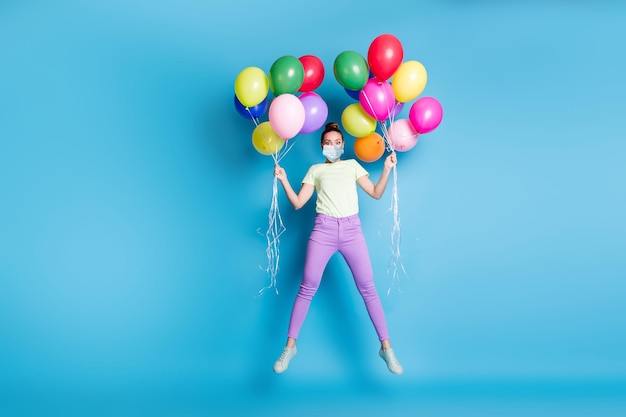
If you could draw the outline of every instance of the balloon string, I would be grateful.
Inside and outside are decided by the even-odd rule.
[[[390,242],[391,254],[387,274],[391,273],[391,284],[386,294],[389,295],[393,286],[398,286],[399,291],[400,280],[399,275],[400,270],[406,277],[406,271],[400,259],[400,254],[401,232],[398,199],[397,174],[397,170],[395,166],[392,168],[393,174],[392,201],[390,209],[393,217],[393,223],[391,233],[391,244]]]
[[[382,122],[379,122],[379,123],[384,141],[385,145],[387,151],[392,152],[395,150],[392,142],[390,139],[388,129],[386,124]]]
[[[266,251],[267,261],[267,266],[265,271],[269,279],[269,283],[266,287],[259,289],[259,295],[263,295],[266,290],[273,288],[276,294],[280,294],[277,287],[277,276],[279,271],[280,255],[280,237],[286,230],[280,212],[280,208],[278,202],[278,179],[274,176],[272,191],[271,202],[268,214],[268,226],[265,234],[267,245]],[[278,164],[294,146],[296,140],[288,140],[281,149],[277,149],[272,155],[274,164]]]
[[[279,269],[280,254],[279,249],[280,241],[280,237],[286,230],[279,211],[277,178],[274,177],[272,192],[272,197],[270,207],[268,214],[268,227],[265,235],[267,243],[266,253],[267,257],[267,265],[266,272],[269,278],[269,284],[265,287],[259,290],[260,296],[268,289],[274,288],[276,294],[279,293],[276,284],[276,279]]]
[[[387,295],[389,295],[393,287],[397,286],[400,292],[400,271],[405,276],[407,276],[405,268],[400,259],[401,255],[400,247],[401,241],[401,231],[399,211],[398,182],[397,165],[392,168],[393,175],[392,190],[391,196],[392,198],[390,210],[392,213],[393,220],[390,239],[390,244],[391,254],[387,271],[387,275],[391,274],[391,283],[387,291]],[[380,127],[387,150],[393,153],[394,147],[389,135],[388,126],[384,123],[380,121]],[[390,124],[392,123],[393,116],[389,114]]]
[[[278,164],[291,150],[295,144],[297,140],[297,138],[289,140],[288,140],[282,148],[274,154],[272,155],[274,159],[275,164]]]
[[[259,119],[253,115],[249,108],[250,107],[245,107],[245,109],[248,113],[250,115],[250,119],[252,120],[256,128],[259,124]]]

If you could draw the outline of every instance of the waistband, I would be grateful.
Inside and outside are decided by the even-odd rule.
[[[359,215],[357,214],[345,217],[335,217],[320,213],[316,213],[316,217],[324,220],[325,221],[333,221],[339,223],[345,222],[349,222],[353,220],[359,219]]]

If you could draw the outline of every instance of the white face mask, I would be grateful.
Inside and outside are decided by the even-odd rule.
[[[330,145],[325,145],[324,144],[322,153],[330,162],[334,162],[337,161],[344,152],[344,150],[343,145],[334,146]]]

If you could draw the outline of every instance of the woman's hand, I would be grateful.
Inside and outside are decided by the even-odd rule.
[[[287,175],[285,170],[277,164],[275,164],[274,169],[274,177],[280,180],[283,188],[289,201],[296,210],[300,209],[311,197],[313,194],[315,189],[312,184],[302,184],[301,188],[298,194],[294,191],[287,178]]]
[[[396,155],[395,151],[386,157],[384,164],[384,169],[388,171],[392,171],[390,170],[396,165],[397,161]]]
[[[280,165],[276,164],[275,163],[274,171],[274,175],[276,178],[282,182],[282,181],[286,180],[287,176],[286,172]]]

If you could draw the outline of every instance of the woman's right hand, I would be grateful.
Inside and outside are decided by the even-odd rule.
[[[286,171],[281,167],[279,166],[281,165],[276,164],[274,168],[274,175],[278,180],[282,181],[286,179],[287,177]]]

